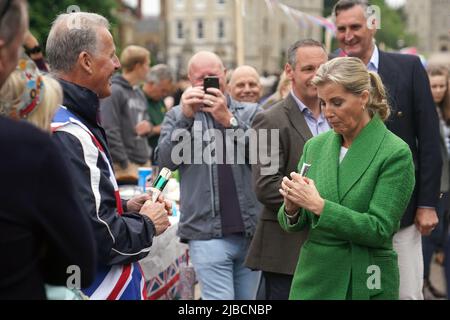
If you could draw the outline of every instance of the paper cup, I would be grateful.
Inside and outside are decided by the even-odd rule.
[[[139,167],[138,170],[138,174],[139,176],[138,181],[138,185],[141,189],[143,192],[147,192],[152,185],[152,168],[150,167]]]

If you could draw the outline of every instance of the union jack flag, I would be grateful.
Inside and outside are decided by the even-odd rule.
[[[156,276],[147,281],[146,286],[148,290],[147,294],[148,300],[176,300],[180,298],[178,287],[180,276],[180,266],[188,264],[188,256],[187,252],[186,252],[173,261],[168,268],[161,272]]]

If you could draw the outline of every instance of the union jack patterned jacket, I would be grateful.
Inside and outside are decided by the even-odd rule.
[[[146,299],[145,282],[138,261],[146,256],[149,252],[155,231],[152,221],[147,217],[135,212],[126,212],[126,203],[120,199],[117,183],[115,179],[104,131],[98,122],[97,114],[99,105],[98,97],[94,92],[72,83],[60,80],[64,93],[64,106],[57,111],[52,123],[53,136],[67,160],[73,173],[75,189],[79,192],[84,210],[81,214],[87,214],[92,224],[97,244],[99,259],[99,264],[95,281],[89,288],[83,288],[83,292],[93,299]]]

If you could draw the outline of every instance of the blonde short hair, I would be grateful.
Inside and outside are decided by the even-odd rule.
[[[57,80],[56,80],[49,75],[43,75],[42,78],[44,91],[39,103],[33,111],[24,118],[26,120],[43,130],[50,132],[51,121],[57,108],[62,104],[63,96],[61,87]],[[15,70],[9,77],[0,90],[0,96],[3,100],[0,104],[0,114],[13,118],[20,118],[17,108],[20,104],[20,100],[25,90],[26,82],[27,82],[21,71]]]
[[[367,108],[371,117],[378,114],[383,121],[387,120],[390,114],[390,108],[387,102],[387,97],[385,89],[381,79],[377,73],[369,71],[362,61],[358,58],[352,57],[341,57],[330,60],[326,64],[321,65],[312,81],[313,84],[319,87],[328,83],[334,83],[342,86],[348,92],[355,95],[359,95],[366,90],[369,92],[369,99],[367,104]]]
[[[137,64],[142,64],[146,62],[146,58],[150,63],[150,52],[146,49],[142,47],[134,45],[130,45],[125,48],[121,53],[120,60],[122,67],[125,72],[131,72]]]

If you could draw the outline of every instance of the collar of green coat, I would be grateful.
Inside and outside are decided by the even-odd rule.
[[[342,162],[339,165],[339,156],[342,143],[342,135],[335,133],[331,136],[331,143],[328,144],[324,153],[329,157],[330,165],[326,166],[327,173],[326,176],[330,179],[325,197],[327,199],[334,202],[341,203],[348,192],[364,173],[370,165],[380,147],[387,132],[387,128],[378,115],[375,115],[371,121],[362,129],[360,133],[353,142]]]

